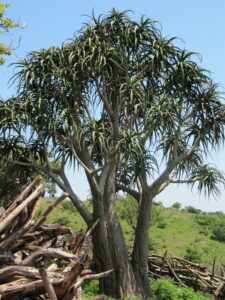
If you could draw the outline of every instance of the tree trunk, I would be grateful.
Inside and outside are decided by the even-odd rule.
[[[136,280],[137,280],[138,284],[142,291],[142,295],[145,300],[148,297],[152,296],[148,274],[148,261],[147,257],[148,253],[148,233],[150,222],[150,218],[152,203],[152,199],[149,195],[149,191],[147,186],[142,193],[141,199],[140,208],[135,235],[135,240],[132,255],[132,265]]]
[[[115,270],[106,278],[102,278],[100,281],[100,292],[115,298],[123,298],[129,295],[141,295],[140,291],[137,284],[130,261],[122,230],[116,216],[115,207],[115,166],[110,166],[106,171],[105,181],[102,187],[102,191],[100,190],[96,191],[90,183],[93,199],[93,219],[95,220],[99,219],[99,224],[94,232],[93,239],[93,252],[95,265],[98,272],[103,272],[111,269]]]
[[[139,289],[130,263],[128,253],[122,231],[120,225],[117,220],[115,216],[111,216],[111,220],[104,218],[101,219],[98,227],[97,227],[93,237],[93,247],[94,259],[96,267],[98,272],[107,270],[114,269],[113,273],[106,278],[100,279],[100,291],[107,295],[117,298],[123,298],[129,295],[140,295]]]

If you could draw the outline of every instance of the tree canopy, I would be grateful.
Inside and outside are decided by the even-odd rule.
[[[7,17],[5,17],[5,9],[11,5],[4,3],[0,2],[0,35],[8,34],[7,33],[13,28],[18,27],[21,25],[18,23],[16,23],[11,19]],[[5,62],[4,55],[10,55],[12,50],[11,47],[10,47],[4,43],[0,43],[0,57],[1,55],[0,61],[0,65],[4,63]]]

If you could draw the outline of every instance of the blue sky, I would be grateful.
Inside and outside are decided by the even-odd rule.
[[[8,86],[7,82],[13,73],[13,67],[7,67],[7,65],[24,57],[30,51],[53,46],[59,46],[67,39],[71,37],[88,19],[87,15],[91,15],[93,9],[96,15],[107,13],[113,6],[119,10],[132,10],[134,19],[138,20],[142,14],[160,22],[162,27],[162,31],[165,36],[171,37],[175,36],[184,40],[178,45],[192,51],[199,52],[202,57],[202,67],[210,70],[215,81],[225,88],[225,20],[224,16],[225,6],[225,0],[191,0],[187,1],[177,0],[141,0],[137,1],[129,0],[96,0],[98,1],[85,0],[81,1],[69,0],[60,1],[56,0],[40,0],[36,1],[28,0],[9,0],[11,7],[6,10],[7,15],[15,20],[27,24],[26,28],[22,30],[14,30],[14,34],[9,34],[4,40],[16,47],[14,53],[8,58],[5,66],[1,67],[0,78],[0,97],[7,98],[13,93],[13,88]],[[176,201],[181,202],[183,206],[192,205],[206,211],[225,210],[225,191],[222,191],[222,195],[220,199],[207,199],[203,196],[199,196],[196,192],[192,192],[184,186],[180,187],[174,186],[169,188],[158,197],[158,200],[162,201],[164,205],[169,206]],[[79,174],[78,178],[74,184],[73,172],[69,171],[70,178],[73,183],[75,190],[82,199],[85,199],[88,193],[83,174]],[[225,172],[225,163],[224,161],[225,151],[222,150],[218,153],[213,153],[209,160]],[[20,34],[22,36],[20,45],[17,49]]]

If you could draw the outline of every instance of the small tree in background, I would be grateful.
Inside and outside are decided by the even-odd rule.
[[[199,214],[201,211],[201,210],[196,208],[192,206],[186,206],[185,209],[186,212],[195,214]]]
[[[173,208],[177,210],[180,210],[181,206],[181,203],[177,202],[176,202],[172,205],[172,209]]]

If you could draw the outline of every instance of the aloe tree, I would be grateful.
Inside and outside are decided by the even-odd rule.
[[[204,155],[208,153],[211,147],[217,147],[224,138],[224,108],[215,84],[211,80],[206,71],[202,70],[192,58],[193,54],[176,47],[173,39],[164,38],[156,23],[144,17],[138,23],[130,19],[127,13],[113,10],[108,16],[92,17],[91,23],[85,24],[72,40],[67,42],[60,48],[54,47],[30,53],[25,59],[17,64],[18,71],[14,78],[18,84],[18,92],[16,96],[0,104],[0,113],[2,140],[0,144],[0,153],[6,153],[4,136],[8,137],[8,159],[15,164],[35,167],[47,173],[58,185],[61,189],[67,192],[88,226],[98,219],[99,223],[93,238],[94,259],[97,270],[115,269],[112,275],[100,282],[100,289],[107,294],[116,297],[123,297],[130,294],[149,296],[151,292],[149,287],[147,270],[147,240],[152,200],[171,183],[199,183],[199,189],[218,192],[218,183],[223,183],[223,177],[220,172],[203,165]],[[139,213],[131,263],[128,255],[121,227],[117,219],[115,206],[116,192],[120,189],[129,193],[139,202]],[[72,189],[66,176],[65,167],[68,163],[72,166],[78,165],[84,169],[90,188],[93,200],[92,214]],[[52,160],[59,161],[59,167],[52,168]],[[160,172],[159,162],[163,162],[165,169]]]
[[[219,187],[224,187],[225,179],[223,173],[209,164],[204,164],[204,160],[211,150],[217,148],[224,140],[224,105],[221,103],[217,85],[212,82],[206,71],[201,69],[191,58],[195,54],[176,49],[171,62],[168,58],[169,51],[163,51],[166,47],[170,46],[166,40],[160,41],[161,65],[158,70],[157,82],[149,76],[143,80],[149,81],[149,86],[155,91],[146,108],[141,110],[141,122],[134,121],[133,132],[139,135],[138,142],[145,151],[144,156],[134,161],[128,159],[122,168],[117,186],[134,197],[140,205],[132,257],[132,264],[137,280],[141,280],[142,287],[148,295],[149,289],[147,260],[148,244],[148,230],[150,222],[152,200],[170,184],[189,184],[192,189],[195,184],[199,192],[204,192],[206,196],[210,195],[219,196],[220,192]],[[149,90],[142,87],[137,89],[136,93],[146,95]],[[135,188],[131,188],[127,183],[133,183]],[[130,172],[127,176],[126,168],[130,167]],[[147,131],[147,135],[142,134]]]

